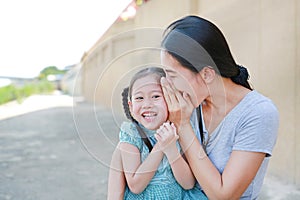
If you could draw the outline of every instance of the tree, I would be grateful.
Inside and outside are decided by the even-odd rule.
[[[45,68],[40,72],[39,77],[39,79],[46,79],[48,75],[54,75],[63,74],[67,71],[63,70],[59,70],[56,66],[50,66]]]

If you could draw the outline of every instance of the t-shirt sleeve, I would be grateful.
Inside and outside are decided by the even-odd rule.
[[[124,122],[121,126],[119,136],[119,142],[125,142],[131,144],[135,146],[139,149],[141,149],[142,143],[142,141],[140,137],[139,136],[134,124],[128,122]]]
[[[236,130],[235,140],[233,146],[233,150],[249,151],[256,152],[261,152],[266,153],[267,157],[272,155],[272,151],[276,142],[278,131],[279,118],[277,108],[269,101],[265,101],[253,106],[250,113],[243,113],[244,117],[242,117],[240,121]]]

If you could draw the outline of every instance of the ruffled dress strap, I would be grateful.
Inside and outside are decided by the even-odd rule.
[[[131,122],[123,122],[120,129],[119,137],[119,141],[121,142],[125,142],[131,144],[135,146],[141,151],[143,143],[143,142],[139,134],[135,125]]]

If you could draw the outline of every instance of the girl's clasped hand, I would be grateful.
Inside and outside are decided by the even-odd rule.
[[[164,123],[163,123],[156,132],[155,137],[157,140],[157,144],[158,144],[160,148],[158,148],[166,154],[177,151],[176,142],[177,141],[179,137],[176,132],[176,128],[174,124],[168,121]]]

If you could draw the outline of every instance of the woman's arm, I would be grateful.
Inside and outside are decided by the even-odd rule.
[[[192,127],[188,125],[180,128],[184,136],[179,139],[188,161],[197,180],[205,192],[209,199],[239,199],[254,178],[265,156],[265,153],[250,152],[244,151],[233,151],[227,164],[222,174],[221,175],[217,169],[206,155],[205,152],[195,136]]]
[[[163,153],[158,149],[157,145],[155,145],[150,153],[147,157],[144,162],[141,162],[139,149],[135,146],[131,144],[123,142],[125,143],[120,143],[121,154],[123,165],[123,167],[128,186],[131,191],[132,192],[137,194],[142,192],[147,186],[153,177],[163,157]]]
[[[265,157],[265,153],[241,151],[233,151],[227,164],[222,174],[221,174],[207,156],[205,152],[197,139],[189,121],[193,110],[193,106],[187,93],[180,93],[171,82],[162,79],[162,87],[169,111],[169,120],[173,119],[178,131],[179,137],[179,141],[191,168],[197,180],[205,192],[209,199],[239,199],[254,178]]]
[[[118,145],[113,153],[111,162],[110,167],[108,181],[108,187],[107,200],[123,200],[124,196],[126,181],[124,175],[122,163],[121,154],[119,147]]]
[[[180,153],[176,145],[176,142],[178,138],[174,124],[164,123],[157,132],[156,137],[158,145],[160,145],[160,149],[164,152],[171,166],[174,175],[176,180],[184,189],[190,189],[194,187],[195,183],[195,178],[189,166]]]

